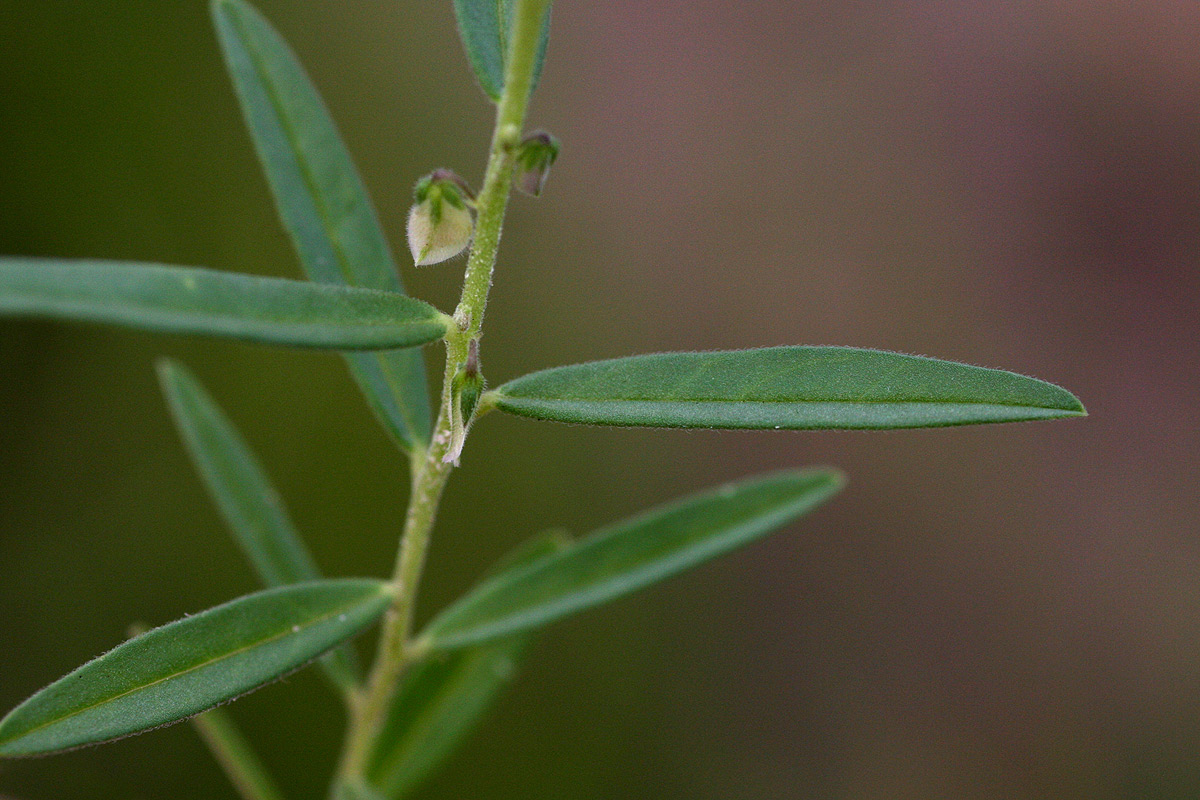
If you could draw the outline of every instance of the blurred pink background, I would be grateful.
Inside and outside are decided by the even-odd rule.
[[[878,434],[688,433],[571,428],[493,415],[472,435],[433,549],[423,616],[455,597],[503,550],[546,524],[582,532],[656,502],[750,472],[810,463],[833,463],[850,473],[850,489],[817,514],[733,557],[547,631],[523,675],[423,798],[1167,798],[1200,796],[1200,511],[1197,493],[1200,296],[1200,5],[1193,2],[1090,3],[560,2],[556,5],[549,60],[529,121],[561,138],[564,149],[541,201],[514,200],[489,313],[483,365],[493,384],[544,366],[646,351],[840,343],[919,353],[1032,374],[1074,390],[1092,416],[1056,423]],[[44,323],[0,323],[0,699],[5,707],[118,641],[132,618],[159,623],[254,588],[176,441],[154,385],[151,358],[169,352],[195,367],[260,452],[329,573],[378,574],[387,570],[404,486],[403,469],[334,358]],[[48,3],[0,5],[0,250],[6,253],[143,259],[297,276],[226,79],[202,4]],[[479,181],[491,117],[458,48],[449,1],[260,2],[296,49],[331,107],[402,257],[402,223],[412,180],[440,165]],[[0,765],[0,789],[30,798],[232,796],[185,726],[54,759]],[[295,798],[321,797],[313,775],[332,761],[339,722],[320,683],[305,673],[233,706]],[[412,293],[452,307],[462,266],[405,271]]]

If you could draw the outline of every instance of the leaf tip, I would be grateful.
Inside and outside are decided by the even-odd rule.
[[[772,477],[766,475],[765,480],[787,487],[787,491],[793,496],[789,504],[798,513],[803,513],[827,501],[842,490],[848,484],[848,477],[842,470],[831,466],[816,466],[783,471]]]
[[[19,713],[26,704],[27,700],[12,709],[0,719],[0,758],[6,758],[11,759],[48,754],[55,751],[47,749],[29,748],[27,741],[23,746],[22,743],[30,732],[27,724],[22,724],[19,718]]]
[[[223,11],[230,10],[234,8],[233,0],[210,0],[209,5],[209,12],[213,19],[220,23],[220,15]]]
[[[1078,397],[1067,391],[1069,398],[1069,408],[1065,409],[1069,416],[1077,416],[1084,417],[1089,416],[1088,412]]]
[[[199,392],[199,383],[193,374],[180,362],[169,357],[161,357],[156,360],[154,365],[159,382],[160,390],[166,399],[173,414],[180,414],[179,406],[188,392]]]
[[[12,741],[11,736],[4,731],[5,724],[9,717],[7,716],[0,720],[0,758],[12,758],[18,754],[12,752],[10,745]]]
[[[826,499],[841,491],[848,484],[848,475],[837,467],[825,466],[798,469],[794,474],[798,484],[806,488],[806,490],[820,492],[822,499]]]
[[[848,475],[843,471],[835,467],[820,467],[813,470],[823,478],[831,490],[837,491],[842,489],[848,484],[849,480]]]
[[[173,380],[185,370],[181,363],[169,357],[160,357],[155,360],[154,364],[155,370],[161,382],[166,383]]]
[[[546,540],[553,551],[559,551],[564,550],[573,544],[574,540],[569,531],[563,528],[556,528],[548,530],[545,534]]]
[[[1066,417],[1083,417],[1088,416],[1088,412],[1077,396],[1063,387],[1048,382],[1038,381],[1052,388],[1056,394],[1053,403],[1046,403],[1042,406],[1047,410],[1057,412],[1054,416],[1059,418]]]

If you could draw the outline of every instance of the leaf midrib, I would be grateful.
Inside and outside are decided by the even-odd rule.
[[[272,322],[277,324],[318,328],[370,328],[397,329],[416,326],[438,324],[438,316],[415,319],[365,319],[357,318],[352,320],[324,319],[315,321],[311,318],[270,315],[248,317],[224,313],[207,313],[204,308],[182,309],[154,304],[146,301],[140,302],[115,301],[98,303],[93,301],[73,299],[58,305],[65,310],[85,310],[99,307],[123,309],[139,312],[154,312],[165,318],[196,317],[215,321],[241,323]]]
[[[498,390],[496,396],[498,400],[521,400],[548,403],[581,403],[604,404],[637,403],[675,404],[704,403],[736,405],[747,403],[790,405],[812,403],[820,403],[854,405],[896,405],[902,403],[916,405],[955,405],[994,406],[1016,408],[1030,408],[1060,411],[1071,413],[1083,413],[1078,410],[1052,406],[1033,405],[1028,403],[969,400],[842,400],[835,399],[825,400],[804,399],[790,400],[748,399],[736,400],[722,399],[686,398],[670,399],[648,398],[644,399],[634,398],[593,399],[571,398],[544,398],[507,394]]]

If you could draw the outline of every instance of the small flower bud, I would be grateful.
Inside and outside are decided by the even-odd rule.
[[[469,342],[467,360],[460,365],[451,382],[451,437],[449,447],[443,458],[443,463],[451,463],[458,466],[465,439],[474,418],[474,414],[487,382],[480,373],[478,349],[478,340],[474,339]]]
[[[464,428],[468,427],[473,419],[474,413],[485,387],[484,379],[477,373],[472,374],[460,373],[461,379],[456,387],[459,398],[458,403],[459,416],[462,421]]]
[[[517,186],[523,193],[536,197],[540,195],[548,178],[550,168],[557,158],[560,146],[558,140],[545,131],[535,131],[522,141],[516,156]]]
[[[470,243],[474,230],[474,219],[470,210],[473,205],[473,197],[465,181],[449,170],[440,169],[419,180],[414,188],[414,203],[409,212],[407,223],[407,235],[411,253],[416,266],[426,266],[444,261],[462,252]]]

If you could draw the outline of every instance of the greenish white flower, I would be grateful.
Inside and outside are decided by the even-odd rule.
[[[464,181],[449,170],[438,170],[419,180],[414,189],[414,203],[409,212],[407,222],[407,235],[410,251],[416,266],[425,266],[442,262],[457,255],[467,248],[472,239],[474,231],[474,218],[471,208],[473,203],[469,189]]]

